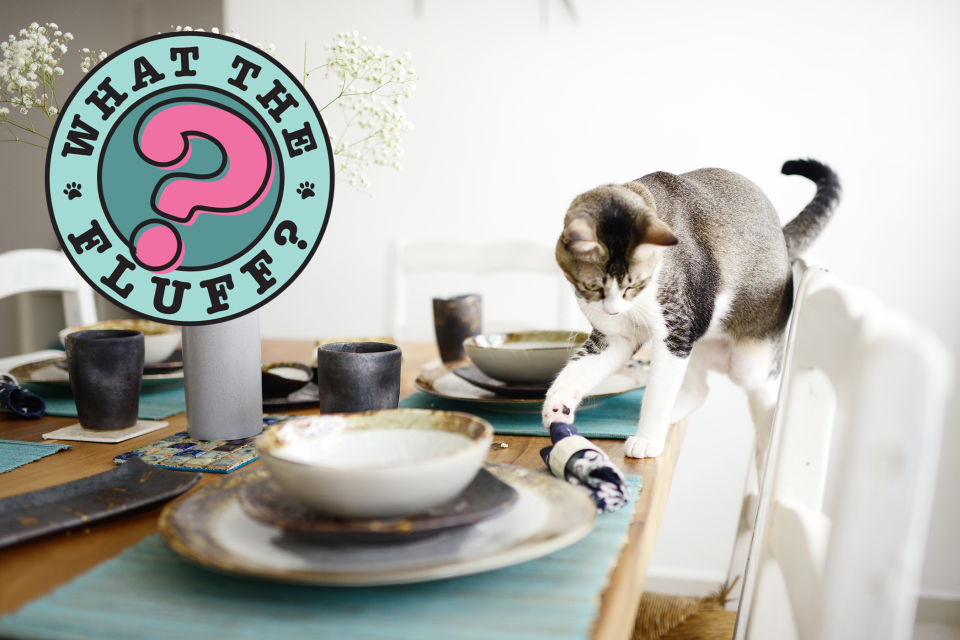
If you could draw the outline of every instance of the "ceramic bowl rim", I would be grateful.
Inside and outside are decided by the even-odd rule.
[[[155,333],[147,333],[139,329],[110,329],[112,328],[103,329],[98,326],[107,323],[116,322],[116,320],[104,320],[89,324],[67,327],[59,331],[58,334],[62,341],[68,335],[83,331],[98,330],[122,330],[139,331],[144,334],[145,338],[149,338],[155,336],[166,336],[173,333],[182,334],[182,328],[178,325],[169,325],[162,323],[140,319],[129,319],[139,322],[149,323],[167,328],[169,329]]]
[[[463,456],[481,449],[488,449],[490,445],[486,440],[492,441],[495,429],[487,420],[465,412],[418,409],[389,409],[356,413],[325,414],[306,416],[283,422],[269,427],[256,438],[254,445],[258,452],[266,458],[301,467],[320,471],[341,473],[393,471],[418,468],[430,463],[455,456]],[[277,434],[284,428],[293,428],[306,425],[315,420],[333,417],[339,417],[348,420],[347,428],[356,428],[349,424],[350,417],[363,416],[373,416],[377,414],[395,414],[399,412],[407,414],[435,415],[440,414],[468,419],[468,423],[480,426],[481,431],[473,436],[461,433],[471,441],[453,451],[402,462],[372,466],[360,466],[340,467],[299,461],[277,456],[273,450],[283,445]],[[446,430],[430,429],[404,429],[408,430],[439,431],[447,433],[460,433]],[[376,429],[375,425],[364,429]]]
[[[472,348],[489,352],[519,352],[534,351],[538,352],[559,351],[566,351],[577,348],[588,338],[588,334],[583,332],[556,330],[533,330],[524,331],[484,334],[468,337],[463,342],[464,348]],[[517,342],[527,340],[534,341],[533,336],[552,336],[561,334],[567,336],[567,341],[556,341],[556,346],[533,347],[518,349],[505,349],[502,345],[515,337]],[[478,338],[487,342],[488,344],[478,344]],[[549,338],[539,340],[545,342],[554,342]],[[492,344],[491,338],[499,339],[496,344]]]
[[[343,341],[339,342],[327,343],[317,346],[318,358],[321,352],[327,357],[334,358],[342,356],[356,356],[375,357],[394,354],[400,351],[399,345],[391,343],[372,341]],[[351,345],[368,345],[377,349],[369,351],[352,351],[333,349],[329,347],[345,347]]]

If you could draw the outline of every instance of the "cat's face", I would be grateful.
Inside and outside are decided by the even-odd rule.
[[[592,190],[577,197],[571,205],[565,219],[565,229],[558,242],[556,252],[558,263],[577,293],[591,309],[610,315],[616,315],[629,309],[638,295],[648,287],[666,247],[677,243],[678,239],[650,206],[637,194],[622,186],[610,185]]]

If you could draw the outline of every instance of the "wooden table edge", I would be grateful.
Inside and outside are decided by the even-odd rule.
[[[688,424],[689,418],[684,418],[670,428],[665,449],[656,460],[656,469],[652,475],[649,471],[643,475],[643,485],[634,507],[634,514],[642,514],[648,508],[646,519],[639,519],[634,515],[616,565],[610,573],[608,586],[603,593],[591,636],[592,640],[628,640],[632,637],[647,573],[672,482],[674,472]]]

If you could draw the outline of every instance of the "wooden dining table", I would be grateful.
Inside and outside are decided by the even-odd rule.
[[[0,614],[10,613],[157,532],[158,519],[162,505],[0,550]],[[641,594],[686,428],[686,420],[672,426],[663,453],[655,459],[625,459],[622,440],[600,439],[595,441],[626,473],[642,475],[643,487],[636,502],[627,541],[612,572],[591,635],[596,640],[624,640],[631,637]],[[70,448],[0,475],[0,498],[76,480],[114,468],[113,457],[188,428],[184,412],[166,419],[168,427],[118,444],[70,442]],[[496,441],[509,446],[492,449],[487,460],[546,471],[538,450],[551,444],[545,432],[544,437],[496,435]],[[76,418],[44,417],[38,420],[21,420],[8,413],[0,413],[0,439],[43,443],[42,434],[76,423]],[[414,392],[414,381],[425,364],[438,358],[436,344],[401,343],[403,354],[401,399]],[[263,362],[290,361],[310,363],[315,360],[315,341],[263,340],[262,345]],[[302,414],[319,412],[307,404],[282,410]],[[220,474],[206,474],[193,489],[216,478]]]

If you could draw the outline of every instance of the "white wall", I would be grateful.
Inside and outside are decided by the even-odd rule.
[[[336,31],[357,28],[375,45],[412,53],[421,82],[405,110],[418,128],[407,139],[404,172],[369,171],[377,198],[365,199],[339,184],[327,236],[311,265],[291,288],[261,312],[264,335],[310,337],[385,333],[388,252],[396,238],[555,241],[567,205],[575,195],[600,183],[631,180],[654,170],[677,172],[715,165],[746,174],[763,188],[787,222],[810,199],[814,189],[808,181],[779,175],[783,160],[810,156],[830,163],[845,186],[843,204],[813,252],[847,281],[867,288],[931,326],[956,351],[960,345],[960,254],[955,245],[960,232],[960,3],[920,1],[910,3],[813,1],[801,3],[679,1],[658,3],[597,0],[576,2],[583,23],[574,25],[558,0],[549,1],[549,27],[541,30],[538,1],[424,2],[423,16],[415,17],[414,2],[367,0],[344,2],[225,0],[225,25],[252,39],[276,42],[279,59],[295,71],[302,67],[303,41],[310,41],[313,61]],[[689,430],[653,562],[653,574],[719,580],[726,572],[751,439],[745,400],[727,381],[719,381]],[[924,582],[926,590],[960,597],[960,464],[960,406],[951,408]],[[319,77],[308,85],[319,99],[330,93]]]

